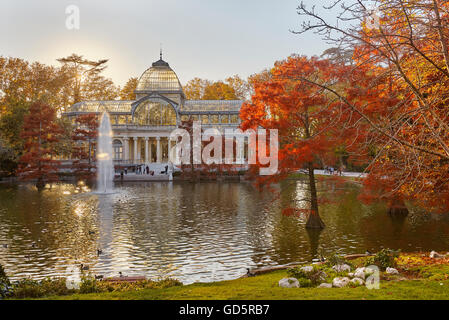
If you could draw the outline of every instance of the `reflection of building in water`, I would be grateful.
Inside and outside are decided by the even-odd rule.
[[[243,101],[237,100],[187,100],[180,82],[176,74],[170,67],[168,63],[162,60],[162,53],[161,59],[153,63],[151,67],[142,74],[135,91],[136,100],[128,101],[85,101],[74,104],[63,114],[74,122],[76,117],[83,114],[109,112],[114,135],[113,142],[114,158],[116,163],[129,164],[152,163],[164,163],[168,162],[169,147],[173,145],[175,141],[169,141],[169,134],[184,121],[190,119],[201,122],[204,128],[216,128],[223,132],[227,128],[237,128],[240,122],[239,113]],[[240,155],[242,159],[245,155]]]

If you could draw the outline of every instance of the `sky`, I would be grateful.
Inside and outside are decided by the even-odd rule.
[[[204,78],[217,81],[236,74],[245,77],[272,66],[275,61],[281,60],[292,54],[319,55],[328,47],[319,37],[311,33],[304,35],[295,35],[289,30],[298,30],[302,20],[295,12],[300,0],[103,0],[0,0],[0,55],[20,58],[58,66],[56,59],[76,53],[93,60],[109,58],[108,67],[104,75],[122,87],[130,77],[138,77],[159,58],[159,51],[162,43],[164,61],[169,62],[183,84],[195,77]],[[79,30],[66,28],[67,19],[66,8],[72,4],[79,8]],[[305,0],[304,2],[311,5],[317,1]]]

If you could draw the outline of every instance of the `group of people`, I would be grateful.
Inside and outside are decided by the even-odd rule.
[[[149,175],[154,176],[155,172],[151,170],[150,169],[148,165],[139,165],[132,168],[133,173],[137,175]],[[120,173],[121,180],[123,180],[125,175],[129,174],[128,173],[128,168],[125,167]],[[169,173],[169,165],[164,166],[164,170],[159,173],[162,174],[168,175]],[[173,172],[173,166],[171,166],[171,170],[170,173]]]
[[[150,175],[154,176],[154,171],[152,171],[150,170],[148,165],[140,165],[136,167],[135,172],[138,175],[144,175],[142,174]]]
[[[342,176],[342,171],[343,173],[344,169],[341,165],[338,169],[336,169],[333,167],[325,167],[324,169],[324,173],[327,174],[333,175],[338,174],[336,175]]]

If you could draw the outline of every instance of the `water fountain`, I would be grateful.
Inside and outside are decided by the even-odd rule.
[[[114,163],[113,165],[112,135],[112,130],[108,113],[104,112],[101,118],[99,129],[98,145],[97,156],[97,192],[102,193],[113,193]]]

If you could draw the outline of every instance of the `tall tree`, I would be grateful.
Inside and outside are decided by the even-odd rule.
[[[198,78],[194,78],[186,83],[186,84],[183,88],[183,90],[185,94],[187,99],[192,100],[203,100],[205,89],[207,87],[212,83],[211,81]]]
[[[56,121],[56,111],[51,107],[40,102],[36,102],[31,105],[30,112],[25,118],[21,136],[24,141],[24,153],[20,159],[20,164],[19,168],[20,178],[26,180],[36,180],[36,186],[39,190],[43,188],[46,182],[50,182],[58,180],[57,171],[57,166],[58,162],[54,160],[55,152],[54,146],[57,142],[62,131]]]
[[[120,99],[123,100],[135,100],[136,98],[135,91],[137,87],[138,81],[138,79],[134,77],[130,78],[120,92]]]
[[[72,92],[72,103],[77,103],[90,96],[89,91],[94,85],[100,83],[100,90],[102,81],[107,80],[100,76],[100,75],[106,68],[107,59],[93,60],[86,59],[81,55],[73,54],[67,57],[57,59],[65,68],[70,75]],[[110,87],[111,83],[107,81],[106,85]],[[95,93],[94,96],[98,96]]]
[[[347,69],[344,76],[350,83],[343,94],[332,89],[327,82],[304,79],[324,89],[342,101],[359,119],[359,148],[370,148],[375,151],[375,157],[369,168],[369,176],[365,183],[370,197],[388,199],[393,204],[409,199],[435,210],[449,211],[449,114],[445,106],[449,96],[449,5],[448,1],[428,0],[419,1],[403,0],[376,1],[354,0],[348,1],[336,0],[333,6],[311,9],[301,3],[297,12],[306,19],[298,33],[315,31],[327,41],[336,43],[343,49],[355,48],[353,57],[354,67]],[[337,10],[341,8],[336,24],[326,17],[326,10]]]
[[[72,159],[75,159],[73,165],[75,169],[75,173],[79,179],[91,179],[94,174],[95,162],[94,164],[96,144],[98,135],[98,116],[94,113],[77,116],[76,121],[76,128],[73,132],[72,139],[74,142],[72,149]]]
[[[220,81],[212,83],[212,84],[207,86],[204,90],[204,94],[202,98],[204,100],[236,100],[238,99],[233,87],[230,86],[230,85]]]
[[[247,81],[244,80],[237,75],[228,78],[224,81],[212,81],[204,79],[195,78],[186,83],[183,89],[187,99],[194,100],[246,100],[250,93],[250,86]]]
[[[304,168],[307,172],[310,197],[300,200],[310,205],[300,208],[287,208],[286,212],[308,213],[307,228],[316,229],[324,229],[324,224],[319,215],[319,199],[314,171],[318,157],[329,157],[333,152],[335,147],[339,142],[335,130],[343,112],[339,103],[329,98],[325,91],[306,81],[301,81],[299,77],[324,78],[335,78],[338,73],[337,69],[329,61],[316,58],[309,59],[301,56],[291,56],[287,60],[276,63],[268,80],[258,82],[251,102],[244,104],[241,111],[242,129],[256,129],[260,127],[267,129],[277,129],[280,141],[279,158],[279,174],[259,179],[264,183],[270,183],[286,178],[290,173],[298,168]]]

